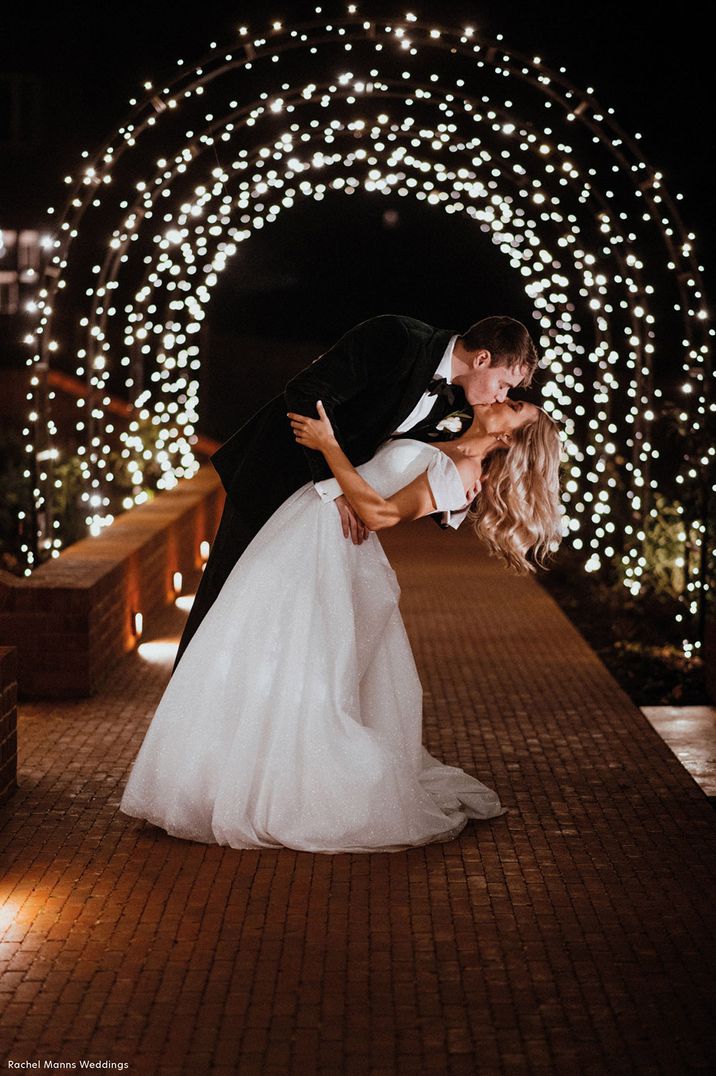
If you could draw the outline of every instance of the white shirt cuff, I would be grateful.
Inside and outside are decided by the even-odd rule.
[[[335,477],[327,479],[314,483],[314,487],[321,499],[327,502],[334,500],[344,493]]]

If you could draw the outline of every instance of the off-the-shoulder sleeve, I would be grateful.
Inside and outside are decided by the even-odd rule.
[[[438,511],[458,510],[466,507],[467,499],[461,476],[453,460],[443,452],[437,449],[427,468],[427,476]]]

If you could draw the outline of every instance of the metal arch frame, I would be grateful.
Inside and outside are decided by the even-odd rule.
[[[521,189],[525,189],[525,184],[513,173],[504,168],[499,160],[493,160],[492,164],[493,170],[497,169],[509,185]],[[640,274],[639,269],[633,270],[625,265],[623,255],[618,247],[614,247],[611,253],[620,269],[627,274],[631,273],[639,282]],[[381,90],[373,91],[369,99],[402,99],[399,94]],[[268,142],[256,143],[253,149],[253,156],[245,158],[247,163],[258,160],[261,151],[269,148]],[[598,187],[591,186],[591,194],[603,205],[607,205]],[[336,138],[347,137],[358,137],[344,128],[336,132]],[[210,126],[207,130],[219,129],[226,118]],[[405,137],[416,138],[416,132],[399,132]],[[542,227],[553,227],[552,222],[542,221]],[[455,166],[460,168],[460,161],[456,160]],[[636,328],[636,323],[632,320],[632,328]],[[237,113],[231,113],[233,119]],[[146,287],[145,282],[139,288]],[[345,99],[336,95],[340,100]],[[145,274],[144,282],[148,278]],[[160,188],[156,188],[158,194]],[[598,219],[597,213],[594,219]],[[429,153],[424,156],[429,157]]]
[[[436,27],[442,35],[438,38],[427,37],[415,43],[415,47],[449,50],[496,70],[506,70],[563,107],[575,121],[585,124],[608,149],[643,196],[675,267],[673,271],[680,298],[680,309],[691,350],[696,350],[696,343],[691,343],[697,319],[689,313],[689,298],[685,284],[688,276],[703,294],[703,285],[693,246],[689,240],[687,255],[677,249],[663,222],[653,194],[656,176],[638,147],[622,130],[593,94],[580,91],[564,77],[541,63],[537,64],[518,52],[481,36],[478,43],[473,44],[451,27]],[[237,44],[245,53],[244,58],[218,65],[206,75],[202,67],[216,60],[226,49],[214,48],[200,64],[192,66],[188,82],[184,70],[170,85],[177,88],[186,80],[185,90],[207,84],[227,71],[284,51],[359,40],[395,42],[392,27],[403,20],[385,20],[391,24],[391,32],[381,30],[376,20],[364,28],[360,18],[331,19],[333,26],[345,26],[349,31],[340,39],[335,33],[323,37],[324,21],[301,24],[294,28],[290,40],[281,40],[289,31],[272,33],[259,41]],[[106,172],[101,163],[112,148],[108,142],[94,157],[95,175],[88,183],[83,178],[69,197],[59,224],[60,229],[69,230],[63,244],[60,240],[60,254],[44,267],[43,278],[49,279],[47,306],[51,307],[72,240],[77,233],[77,227]],[[34,370],[37,382],[36,410],[38,414],[35,442],[38,455],[47,447],[47,416],[48,408],[46,378],[49,362],[49,340],[52,318],[40,331],[40,356]],[[144,116],[143,122],[131,129],[131,135],[111,158],[111,166],[129,148],[134,145],[144,129],[169,105],[155,91],[134,107],[128,121]],[[664,184],[659,183],[657,200],[668,210],[673,230],[683,244],[687,242],[684,226]],[[647,177],[640,183],[633,167],[612,139],[605,137],[606,130],[611,131],[636,159],[638,168],[647,169]],[[708,343],[705,339],[706,349],[702,348],[703,364],[691,363],[692,371],[706,379],[710,373]],[[410,34],[428,30],[428,24],[418,19],[404,27]],[[72,204],[84,186],[87,192],[74,213]],[[599,123],[591,117],[590,111],[603,114]],[[575,93],[579,100],[575,108],[569,100]],[[564,90],[564,97],[554,90],[555,84]],[[525,65],[522,69],[511,65],[514,60]],[[444,77],[431,90],[446,83]],[[703,387],[708,393],[709,385],[707,380]],[[406,63],[414,59],[406,54]],[[688,264],[688,270],[678,268]]]
[[[196,132],[191,147],[198,149],[198,145],[207,135],[211,136],[201,152],[209,152],[214,142],[214,135],[230,123],[239,130],[244,126],[246,117],[256,114],[256,100],[213,121],[200,132]],[[134,203],[125,210],[125,215],[130,218],[141,218],[148,197],[153,205],[161,195],[164,188],[171,183],[176,175],[176,170],[166,166],[162,171],[161,180],[157,179],[151,186],[150,193],[140,192],[136,197]],[[584,205],[584,215],[598,221],[603,213],[609,213],[609,204],[600,188],[595,183],[589,182],[589,197],[598,204],[590,211],[589,206]],[[407,97],[403,84],[396,80],[382,79],[381,86],[393,84],[397,90],[373,89],[365,100],[397,99],[404,102]],[[623,249],[615,245],[610,252],[617,266],[625,275],[634,278],[637,284],[641,283],[640,269],[625,266]],[[528,186],[528,180],[521,181],[517,176],[502,165],[498,157],[491,162],[492,168],[500,171],[503,183],[524,189]],[[131,240],[128,232],[122,244],[106,255],[100,282],[103,286],[108,278],[105,268],[112,263],[116,265],[120,253],[126,250]],[[642,370],[645,363],[640,351],[643,342],[640,335],[640,344],[635,363],[636,391],[644,391]],[[423,84],[412,83],[410,93],[414,93],[416,88],[431,92],[433,100],[429,103],[435,107],[441,103],[442,87],[433,87]],[[286,92],[284,102],[309,104],[303,100],[300,89]],[[495,105],[491,105],[490,110],[505,119],[510,118],[510,113]],[[595,328],[594,334],[611,348],[610,333],[601,333]],[[314,98],[330,87],[331,83],[315,84]],[[521,127],[535,135],[534,125],[529,120],[520,120]],[[345,91],[336,91],[334,99],[342,101],[352,93],[348,87]],[[254,159],[258,158],[260,151],[269,145],[264,142],[253,146]],[[476,98],[465,95],[462,100],[482,107]],[[639,448],[636,437],[632,449],[635,465]],[[105,309],[99,323],[103,333],[107,322]],[[95,316],[97,304],[95,300],[90,326],[97,323]],[[632,332],[638,332],[639,327],[632,316],[631,323]],[[541,229],[554,227],[551,222],[541,221]],[[271,119],[262,104],[262,119]],[[537,148],[531,145],[526,152],[534,154]],[[140,291],[146,286],[146,276],[139,286]],[[595,453],[602,453],[601,449],[595,445]],[[647,504],[638,516],[642,518]],[[609,409],[611,396],[604,409]],[[649,309],[645,298],[642,304]]]
[[[625,145],[637,160],[640,166],[648,170],[647,179],[633,185],[643,193],[653,188],[655,173],[637,145],[601,105],[595,95],[581,91],[565,77],[541,62],[537,64],[515,49],[507,51],[504,46],[488,38],[481,38],[481,44],[465,48],[463,44],[467,39],[461,34],[456,45],[447,45],[445,36],[458,37],[458,32],[450,27],[432,25],[442,34],[440,38],[427,37],[420,41],[420,46],[452,51],[474,60],[476,51],[485,55],[479,59],[498,70],[503,68],[494,61],[500,52],[507,61],[510,73],[566,108],[570,116],[590,129],[622,165],[628,176],[633,171],[627,159],[614,142],[604,136],[603,127],[609,127],[618,138],[618,143]],[[205,86],[226,72],[265,57],[261,50],[247,41],[237,45],[247,53],[241,59],[226,61],[207,74],[203,72],[204,66],[225,50],[218,48],[212,51],[192,69],[202,73],[183,88],[193,91],[199,86]],[[124,129],[128,129],[133,115],[140,116],[148,107],[153,109],[138,127],[132,127],[134,144],[148,124],[168,107],[168,102],[154,93],[149,93],[145,101],[137,104],[129,115]],[[297,48],[336,43],[334,35],[280,43],[281,31],[261,40],[265,44],[272,41],[271,52],[276,54]],[[647,203],[667,249],[674,262],[683,261],[685,257],[675,247],[663,224],[653,201],[647,197]],[[685,235],[684,225],[666,187],[659,182],[660,199],[664,201],[680,233]],[[344,41],[377,41],[381,32],[374,23],[369,23],[366,30],[361,23],[360,33],[344,37]],[[689,243],[689,273],[703,291],[703,282],[691,243]],[[323,22],[298,24],[293,31],[296,35],[325,27]],[[64,213],[60,220],[61,227],[73,200],[84,184],[79,184],[67,200]],[[332,19],[333,25],[355,27],[360,19]],[[93,167],[99,173],[95,166],[113,147],[108,143],[95,155]],[[676,272],[681,298],[687,299],[683,283],[684,274]],[[603,114],[602,126],[590,117],[588,109]],[[410,24],[411,28],[428,30],[428,25],[419,19]],[[566,98],[575,94],[580,98],[576,108],[571,108]],[[565,98],[554,92],[551,87],[555,82],[565,89]],[[113,164],[129,147],[126,142],[112,160]],[[527,67],[509,67],[509,60],[514,58]],[[168,93],[183,80],[179,75],[167,89]],[[533,80],[529,76],[530,67],[541,74]],[[391,43],[395,40],[391,33],[383,33],[384,39]],[[77,216],[85,215],[86,204],[79,207]]]
[[[197,142],[209,134],[212,140],[200,153],[209,152],[213,147],[214,135],[230,122],[234,125],[255,111],[258,101],[254,101],[213,121],[203,130],[198,133],[189,148],[198,150]],[[105,256],[98,283],[102,288],[114,278],[110,266],[116,263],[128,248],[131,237],[128,233],[120,244]],[[601,213],[610,213],[609,204],[599,187],[589,182],[590,195],[600,206],[594,214],[596,220]],[[161,195],[165,186],[175,178],[177,172],[164,169],[165,177],[153,184],[150,196],[152,203]],[[364,99],[369,100],[394,99],[404,101],[407,95],[389,90],[373,89]],[[125,211],[125,215],[141,218],[144,214],[146,193],[140,193],[130,207]],[[614,246],[612,253],[623,272],[631,274],[639,284],[642,277],[638,268],[626,267],[620,249]],[[103,332],[107,324],[106,309],[101,315],[97,315],[99,300],[95,294],[90,319],[91,325],[98,325]],[[510,185],[525,187],[516,176],[503,168],[499,160],[495,160],[492,165],[498,169]],[[283,98],[291,103],[309,103],[302,101],[301,91],[297,89]],[[511,115],[496,105],[490,105],[491,110],[506,119]],[[442,89],[418,84],[419,89],[429,90],[433,96]],[[521,119],[521,125],[534,134],[534,126],[530,121]],[[330,82],[316,84],[316,91],[330,88]],[[334,99],[342,101],[350,94],[336,92]],[[384,79],[382,83],[394,84],[397,89],[402,85],[396,80]],[[463,100],[475,104],[479,104],[476,98],[464,95]],[[258,153],[269,146],[264,142],[254,147]],[[637,324],[632,321],[632,327],[636,332]],[[647,300],[642,301],[648,308]],[[416,84],[412,83],[413,93]]]

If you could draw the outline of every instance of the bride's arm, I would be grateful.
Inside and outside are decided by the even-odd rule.
[[[413,520],[436,512],[437,506],[425,471],[389,498],[382,497],[359,473],[345,454],[336,440],[321,401],[317,401],[319,420],[289,412],[288,415],[298,443],[321,451],[348,501],[370,530],[381,530],[407,520]],[[457,465],[462,473],[464,467],[471,469],[469,462],[460,460]],[[466,474],[462,474],[463,482],[470,479]]]

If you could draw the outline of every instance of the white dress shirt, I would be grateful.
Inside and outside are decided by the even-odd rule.
[[[392,433],[404,433],[418,424],[422,419],[428,415],[435,403],[436,394],[430,393],[426,390],[410,413]],[[452,357],[454,344],[459,334],[455,334],[449,339],[444,353],[433,377],[445,378],[448,383],[452,384]],[[332,501],[342,494],[342,490],[336,479],[334,477],[314,483],[314,487],[321,498],[326,501]],[[456,529],[460,526],[467,513],[469,505],[459,511],[447,510],[442,513],[442,523]]]

